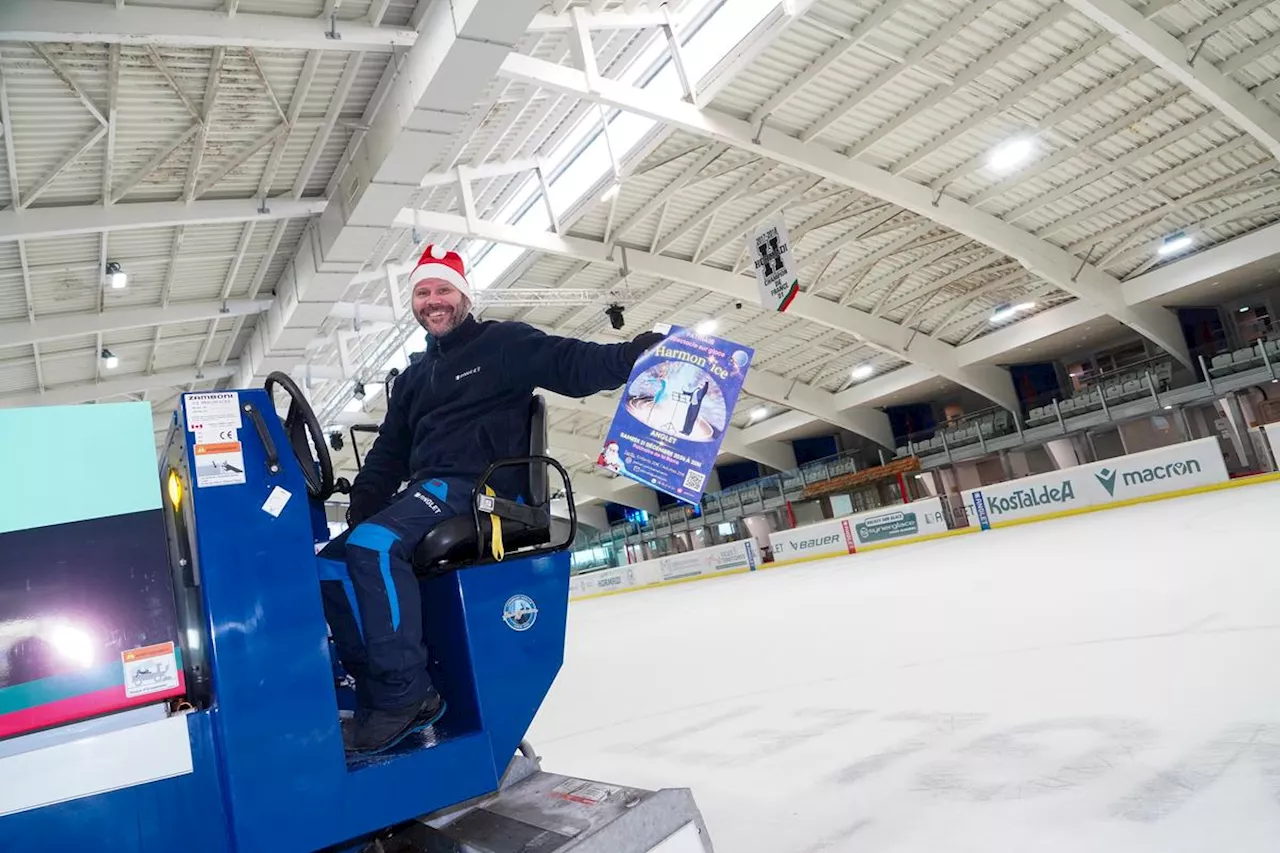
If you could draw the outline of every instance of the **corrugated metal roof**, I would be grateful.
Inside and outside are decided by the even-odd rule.
[[[1280,219],[1280,182],[1271,153],[1210,105],[1067,4],[1036,0],[817,0],[800,19],[769,29],[777,35],[760,50],[738,46],[749,59],[710,100],[711,107],[836,151],[973,206],[1122,278],[1167,263],[1155,251],[1170,231],[1192,229],[1201,248],[1256,230]],[[692,176],[684,174],[714,143],[685,131],[663,129],[612,204],[591,198],[562,215],[573,233],[745,273],[744,231],[769,213],[785,217],[807,291],[956,345],[997,330],[988,317],[1002,303],[1035,301],[1022,320],[1075,298],[1027,271],[1018,261],[849,187],[730,147]],[[0,322],[159,305],[242,297],[272,294],[303,232],[303,220],[278,224],[158,227],[110,233],[105,255],[127,265],[128,290],[102,292],[99,234],[26,241],[32,304],[28,305],[17,245],[0,242]],[[257,69],[284,110],[295,100],[307,55],[298,51],[256,51],[225,49],[196,183],[208,198],[256,198],[265,177],[268,195],[292,195],[348,64],[361,63],[301,192],[325,195],[393,55],[322,53],[293,130],[245,155],[281,122]],[[198,141],[189,131],[195,120],[146,47],[120,46],[115,145],[108,165],[105,137],[45,186],[35,206],[101,204],[105,165],[113,188],[131,186],[127,202],[181,199]],[[703,289],[632,274],[625,336],[659,321],[690,323],[718,316],[727,334],[758,349],[756,367],[833,393],[850,387],[852,368],[868,364],[879,376],[907,363],[843,332],[789,316],[777,317]],[[546,155],[598,114],[594,104],[497,78],[441,151],[437,169]],[[1184,0],[1146,6],[1152,20],[1269,107],[1280,90],[1280,3]],[[97,119],[30,44],[0,44],[20,191],[25,197],[99,127]],[[255,317],[161,326],[110,332],[103,339],[122,359],[120,374],[195,366],[208,340],[207,364],[237,356]],[[535,255],[498,282],[501,287],[601,289],[619,285],[620,262],[582,265],[568,258]],[[579,306],[488,307],[485,316],[521,320],[566,333],[615,339],[599,301]],[[44,48],[102,112],[108,108],[111,49],[104,45],[49,45]],[[93,380],[99,374],[96,336],[48,341],[40,347],[45,386]],[[204,102],[214,50],[158,47],[160,62],[198,111]],[[662,35],[653,30],[596,31],[591,38],[603,74],[617,77]],[[483,241],[393,227],[381,235],[368,266],[406,258],[428,241],[479,252]],[[527,173],[476,181],[472,188],[480,216],[493,218],[532,183]],[[35,390],[35,355],[26,347],[0,348],[0,394]],[[521,38],[517,51],[557,64],[573,64],[570,33],[544,30]],[[322,13],[325,0],[241,0],[240,12],[309,17]],[[1019,134],[1035,138],[1033,157],[1009,173],[987,164],[992,149]],[[416,191],[411,202],[429,211],[460,212],[457,187],[446,185]],[[310,354],[316,364],[338,365],[336,339],[351,324],[329,320]],[[354,357],[377,361],[389,353],[386,331],[351,339]],[[622,10],[645,4],[576,0],[544,4],[543,12]],[[311,390],[322,407],[341,406],[351,383],[316,381]],[[384,305],[381,280],[352,284],[344,298]],[[381,23],[403,27],[414,14],[412,0],[391,0]],[[343,0],[339,20],[364,20],[380,2]],[[158,6],[216,11],[221,0],[167,0]],[[745,394],[733,421],[742,425],[758,400]],[[597,430],[603,423],[575,413],[571,428]],[[0,199],[10,199],[8,168],[0,168]],[[273,256],[265,254],[278,227],[283,235]],[[188,135],[163,161],[156,156]],[[249,232],[235,275],[237,248]]]

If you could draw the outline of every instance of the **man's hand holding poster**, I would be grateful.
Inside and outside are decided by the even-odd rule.
[[[660,326],[656,330],[671,335],[640,357],[632,370],[597,463],[607,469],[694,505],[699,503],[720,448],[755,350],[714,336],[700,335],[690,329]]]

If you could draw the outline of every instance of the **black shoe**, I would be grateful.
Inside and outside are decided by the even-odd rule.
[[[343,747],[348,755],[374,755],[390,749],[411,735],[432,726],[442,718],[448,705],[439,694],[433,690],[428,698],[419,703],[392,711],[364,708],[357,709],[352,720],[342,722]]]

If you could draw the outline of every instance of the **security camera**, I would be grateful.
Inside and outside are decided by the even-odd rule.
[[[611,326],[614,330],[619,330],[623,328],[625,324],[624,313],[624,307],[615,303],[605,309],[605,313],[609,319]]]
[[[329,443],[332,449],[336,452],[342,451],[344,444],[343,435],[339,432],[332,432],[329,437]]]
[[[358,380],[354,383],[353,396],[356,400],[364,400],[366,396],[366,390],[363,382]]]

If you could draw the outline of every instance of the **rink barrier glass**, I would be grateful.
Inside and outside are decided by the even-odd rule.
[[[1224,482],[1080,507],[1001,522],[992,522],[992,529],[1011,527],[1147,503],[1273,482],[1280,482],[1280,471],[1231,480]],[[749,573],[749,568],[708,575],[663,581],[570,597],[572,601],[581,601],[740,574]],[[976,524],[968,527],[859,547],[858,553],[916,544],[929,541],[984,532]],[[856,553],[835,555],[814,555],[781,562],[765,563],[758,566],[756,572],[823,560],[856,557]]]

